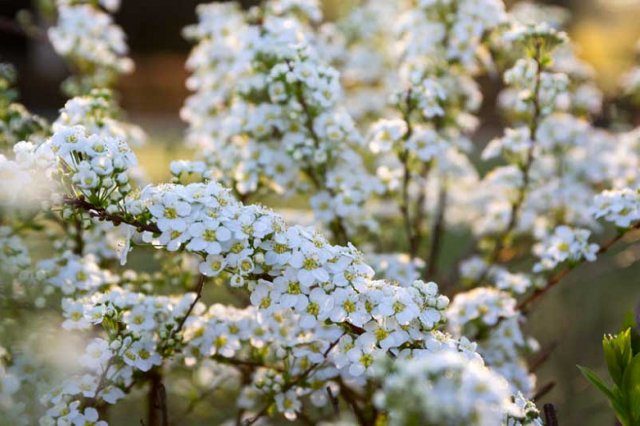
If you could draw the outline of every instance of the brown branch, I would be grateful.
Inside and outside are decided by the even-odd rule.
[[[159,405],[161,416],[161,426],[169,426],[169,421],[167,399],[166,388],[161,381],[158,387],[157,392],[157,401]]]
[[[329,353],[339,342],[344,335],[344,334],[337,339],[329,345],[322,355],[325,360],[319,363],[313,364],[306,369],[293,380],[287,383],[280,389],[279,393],[285,393],[296,385],[304,380],[314,371],[324,364]],[[252,425],[258,421],[262,417],[267,413],[272,404],[272,401],[263,407],[258,413],[251,418],[245,421],[245,425],[248,426]]]
[[[438,263],[441,247],[441,243],[444,232],[445,222],[445,214],[447,202],[447,191],[446,182],[442,181],[438,197],[438,206],[435,221],[432,232],[431,239],[431,244],[429,252],[429,256],[427,262],[424,275],[425,280],[434,278],[438,270]]]
[[[93,397],[86,400],[85,405],[90,407],[94,407],[94,408],[98,406],[98,395],[106,386],[107,382],[106,378],[109,370],[117,358],[115,354],[108,359],[107,363],[98,380],[98,383]]]
[[[350,407],[351,407],[359,425],[368,425],[371,423],[368,419],[366,414],[362,408],[358,403],[359,396],[340,379],[340,387],[341,391],[340,394]]]
[[[557,347],[558,345],[558,341],[553,342],[547,347],[538,354],[534,359],[527,363],[529,366],[529,372],[532,373],[534,372],[549,359],[550,356]]]
[[[79,215],[74,215],[74,246],[73,250],[74,254],[79,255],[77,256],[82,256],[84,251],[83,226],[82,217]]]
[[[92,217],[96,218],[101,221],[108,221],[117,226],[123,223],[133,226],[139,231],[145,231],[157,234],[161,232],[156,224],[144,222],[130,217],[126,217],[118,214],[106,212],[106,209],[94,205],[88,201],[83,197],[74,198],[70,197],[65,197],[64,202],[67,205],[85,211]]]
[[[544,422],[545,426],[559,426],[559,424],[557,418],[556,410],[553,404],[548,403],[543,406],[544,416]]]
[[[549,279],[544,287],[536,290],[518,304],[516,309],[523,311],[530,305],[536,301],[552,288],[559,284],[562,280],[565,277],[576,267],[584,263],[584,258],[580,263],[576,265],[567,267],[559,271]],[[637,222],[635,225],[620,233],[605,243],[601,245],[597,253],[598,257],[606,253],[619,241],[631,232],[640,229],[640,222]]]
[[[238,367],[263,368],[267,368],[276,371],[281,372],[285,372],[283,368],[279,366],[268,364],[263,363],[256,361],[225,357],[220,355],[214,355],[209,358],[215,361],[222,364],[226,364]]]
[[[192,312],[198,302],[201,298],[204,285],[206,278],[204,275],[200,274],[197,282],[195,290],[196,296],[190,305],[187,311],[178,324],[177,328],[174,329],[171,334],[171,338],[175,337],[182,329],[186,321]]]
[[[555,387],[556,383],[552,381],[546,384],[536,392],[532,399],[532,401],[536,402],[538,401],[547,394]]]
[[[147,394],[147,426],[159,426],[162,424],[160,418],[162,417],[161,410],[162,402],[160,399],[160,390],[163,386],[162,381],[162,374],[159,368],[155,368],[148,372],[147,376],[149,379],[149,390]],[[166,394],[164,403],[166,404]]]
[[[500,255],[518,224],[520,214],[525,201],[528,189],[530,185],[530,173],[532,165],[534,161],[534,152],[536,144],[536,135],[541,115],[540,99],[539,98],[541,86],[542,63],[541,60],[541,46],[536,43],[536,53],[534,57],[537,66],[534,87],[534,92],[532,96],[533,104],[533,114],[529,124],[530,144],[524,164],[520,167],[522,174],[522,184],[518,188],[518,193],[516,199],[511,205],[509,220],[507,226],[500,234],[497,238],[495,245],[490,255],[488,264],[473,286],[481,284],[487,276],[492,266],[500,259]]]
[[[405,147],[398,156],[403,166],[403,174],[399,206],[402,216],[407,240],[409,247],[409,254],[412,260],[416,258],[418,253],[418,242],[422,237],[418,235],[420,230],[412,226],[416,224],[412,221],[409,207],[410,203],[409,188],[411,181],[411,173],[409,169],[409,152]],[[413,129],[411,121],[411,115],[413,108],[411,100],[412,92],[411,86],[406,92],[405,98],[406,108],[402,113],[407,129],[402,139],[405,143],[412,137]]]
[[[425,214],[424,209],[427,191],[426,190],[426,184],[428,176],[433,164],[433,160],[423,163],[420,175],[421,180],[420,183],[421,189],[415,203],[415,214],[413,220],[413,228],[415,232],[414,238],[416,239],[415,247],[420,247],[423,239],[422,228],[422,224]]]

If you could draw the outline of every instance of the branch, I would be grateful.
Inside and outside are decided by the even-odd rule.
[[[546,384],[536,392],[532,399],[535,402],[539,401],[539,400],[547,394],[555,387],[556,383],[552,381]]]
[[[546,404],[543,406],[544,416],[544,424],[547,426],[559,426],[559,424],[557,418],[556,410],[554,406],[555,405],[548,403],[550,404]]]
[[[303,86],[301,81],[297,82],[296,98],[300,105],[305,116],[304,124],[312,139],[316,149],[320,149],[320,140],[313,126],[313,115],[309,107],[303,94]],[[335,191],[326,185],[326,165],[320,171],[320,177],[316,176],[315,171],[311,168],[307,168],[303,169],[317,188],[326,190],[334,198],[336,195]],[[349,241],[348,234],[341,218],[337,217],[330,224],[331,230],[338,245],[346,245]],[[286,61],[287,66],[292,73],[293,68],[290,62]]]
[[[156,224],[143,222],[130,217],[126,217],[118,214],[106,212],[106,209],[94,205],[81,196],[80,198],[64,197],[64,204],[87,212],[92,217],[96,218],[101,221],[108,221],[117,226],[123,223],[136,227],[137,230],[150,232],[155,234],[162,233]]]
[[[171,332],[171,338],[175,337],[182,329],[186,321],[192,312],[198,302],[201,298],[204,285],[206,278],[204,275],[200,274],[197,282],[195,291],[196,293],[196,297],[190,305],[187,311],[178,324],[178,327]]]
[[[215,361],[222,364],[226,364],[238,367],[262,368],[266,368],[280,372],[284,372],[284,368],[277,366],[263,363],[256,361],[225,357],[220,355],[214,355],[209,358]]]
[[[557,347],[559,342],[554,341],[539,354],[529,362],[526,363],[529,365],[529,372],[532,373],[534,372],[549,359],[550,356]]]
[[[442,182],[439,193],[438,200],[438,206],[434,226],[432,231],[430,251],[425,270],[425,280],[428,278],[433,279],[437,272],[438,264],[438,260],[441,248],[441,241],[443,236],[445,223],[445,213],[447,205],[447,191],[446,182]]]
[[[537,66],[535,79],[534,92],[532,96],[533,102],[533,114],[529,126],[529,131],[531,143],[527,151],[527,156],[525,162],[521,167],[522,177],[522,185],[519,186],[516,200],[512,203],[508,225],[498,237],[489,259],[488,265],[480,276],[476,281],[474,285],[479,285],[486,277],[492,265],[498,261],[502,252],[518,223],[520,214],[526,198],[528,188],[530,184],[530,173],[532,165],[534,161],[534,152],[536,144],[536,136],[541,114],[540,100],[539,97],[541,86],[542,65],[540,56],[541,54],[541,48],[537,43],[536,48],[536,53],[534,59]]]
[[[346,333],[345,333],[333,342],[328,347],[323,354],[324,361],[319,363],[313,364],[305,370],[293,380],[284,385],[280,390],[279,393],[285,393],[296,385],[304,380],[314,371],[324,364],[329,353],[339,342],[340,340]],[[245,421],[245,426],[249,426],[254,424],[262,417],[267,413],[272,404],[272,401],[263,407],[255,416]]]
[[[412,222],[409,207],[410,201],[409,192],[409,188],[411,180],[411,173],[409,169],[409,152],[405,147],[399,155],[399,159],[402,163],[403,167],[403,175],[401,191],[400,209],[403,219],[406,236],[409,246],[409,253],[412,260],[417,256],[418,250],[418,242],[421,238],[420,231],[417,227],[413,228],[414,222]],[[411,115],[413,108],[411,100],[412,92],[411,86],[406,92],[405,98],[406,110],[402,111],[403,119],[406,123],[407,129],[402,138],[405,143],[410,139],[413,133],[413,128],[411,122]]]
[[[517,305],[517,309],[523,311],[530,305],[544,295],[548,291],[560,283],[564,277],[566,277],[573,269],[586,262],[583,258],[580,263],[576,265],[567,267],[559,271],[548,280],[545,287],[536,290]],[[640,222],[637,222],[635,225],[620,233],[599,247],[597,254],[598,257],[608,252],[614,245],[628,234],[636,230],[640,230]]]

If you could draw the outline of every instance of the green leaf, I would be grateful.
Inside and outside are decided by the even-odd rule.
[[[608,399],[615,412],[618,419],[623,426],[627,426],[631,423],[627,420],[629,416],[624,402],[624,399],[619,389],[614,385],[613,389],[610,389],[595,372],[588,368],[577,365],[578,368],[586,379],[603,393]]]
[[[630,328],[615,335],[605,335],[602,342],[604,354],[610,376],[614,381],[617,386],[622,387],[623,377],[625,370],[631,361],[633,354],[632,355]]]
[[[625,371],[622,388],[629,410],[634,425],[640,422],[640,354],[634,357]]]
[[[594,371],[586,367],[578,366],[577,367],[586,379],[603,393],[607,396],[608,399],[612,401],[616,399],[616,397],[612,390],[606,385]]]

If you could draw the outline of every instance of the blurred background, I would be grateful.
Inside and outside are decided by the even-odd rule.
[[[540,402],[553,402],[558,409],[560,425],[613,425],[614,421],[605,401],[580,375],[575,364],[593,367],[601,373],[605,370],[601,352],[601,335],[619,330],[626,312],[633,311],[640,300],[638,289],[640,283],[640,247],[620,249],[596,264],[583,267],[545,298],[531,315],[528,325],[529,331],[540,340],[543,349],[555,346],[549,358],[538,370],[540,387],[552,382],[556,385]],[[136,70],[133,74],[124,76],[120,85],[121,103],[130,121],[140,124],[149,133],[150,141],[139,155],[151,179],[157,182],[165,177],[168,163],[182,154],[180,143],[185,127],[179,118],[178,111],[188,94],[184,83],[187,76],[184,63],[191,47],[181,36],[181,28],[196,21],[195,10],[198,0],[123,0],[122,8],[116,15],[116,20],[126,32]],[[21,10],[37,10],[37,0],[0,0],[0,62],[12,62],[18,69],[21,100],[29,109],[47,117],[53,117],[65,101],[59,88],[67,73],[64,62],[56,56],[46,40],[45,32],[46,22],[39,21],[38,15],[24,15]],[[606,94],[613,95],[618,86],[619,76],[636,61],[636,44],[640,37],[640,0],[565,0],[545,3],[566,7],[572,14],[569,31],[579,48],[582,58],[591,63],[598,73],[598,82]],[[324,0],[326,16],[332,19],[344,12],[350,2],[338,0]],[[39,29],[27,37],[17,23],[28,19]],[[488,121],[495,122],[496,113],[490,104],[484,108]],[[247,6],[256,1],[242,1]],[[450,253],[457,251],[451,246]]]

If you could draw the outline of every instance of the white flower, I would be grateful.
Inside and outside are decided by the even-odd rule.
[[[220,274],[224,270],[226,263],[223,257],[218,255],[208,255],[205,261],[200,263],[199,267],[199,271],[204,275],[212,277]]]
[[[150,340],[145,339],[133,342],[130,346],[124,348],[122,352],[122,358],[126,364],[136,368],[142,371],[148,371],[155,365],[160,365],[162,359],[156,351],[154,342]]]
[[[599,246],[596,244],[590,244],[588,240],[591,233],[587,229],[572,228],[563,225],[556,228],[554,232],[534,247],[534,252],[540,257],[540,261],[534,265],[533,271],[536,272],[553,269],[559,264],[568,260],[574,262],[583,259],[591,262],[595,261]]]
[[[397,119],[395,120],[380,120],[372,126],[369,147],[373,153],[381,153],[390,151],[401,139],[407,133],[407,127],[404,120]]]
[[[77,413],[74,417],[73,415],[72,421],[74,426],[106,426],[108,425],[107,421],[99,420],[98,411],[94,408],[88,407],[85,408],[83,413]]]

